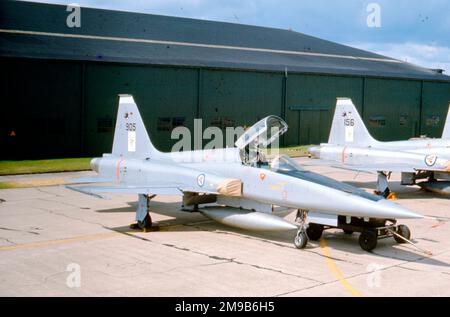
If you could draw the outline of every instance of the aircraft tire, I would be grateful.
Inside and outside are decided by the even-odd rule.
[[[324,228],[323,225],[316,224],[312,223],[311,222],[308,226],[307,230],[306,228],[306,233],[308,238],[313,241],[318,241],[321,239],[323,232]]]
[[[377,234],[375,231],[371,230],[365,230],[360,234],[359,241],[360,247],[364,250],[369,252],[376,248],[378,240]]]
[[[303,249],[306,247],[308,240],[307,234],[303,231],[301,231],[295,236],[294,240],[294,244],[297,249]]]
[[[403,237],[409,240],[410,240],[411,236],[411,233],[409,228],[405,225],[399,225],[397,229],[397,233]],[[394,234],[394,238],[397,243],[401,244],[406,243],[406,241],[395,235]]]

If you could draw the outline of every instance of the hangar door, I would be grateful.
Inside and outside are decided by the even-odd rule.
[[[290,74],[286,81],[286,95],[285,118],[289,126],[289,130],[285,135],[285,145],[302,145],[317,144],[327,141],[329,134],[337,97],[350,97],[359,109],[362,107],[363,85],[363,79],[359,78],[332,76]]]
[[[330,119],[329,109],[326,107],[311,106],[303,105],[297,106],[291,106],[289,110],[298,112],[298,125],[299,129],[297,129],[299,144],[319,144],[325,141],[328,137],[325,132],[331,124]]]

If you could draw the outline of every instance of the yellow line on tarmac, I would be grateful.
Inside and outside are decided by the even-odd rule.
[[[15,245],[3,246],[0,247],[0,251],[10,251],[20,249],[31,249],[43,247],[63,245],[72,243],[81,242],[91,241],[103,239],[121,235],[117,232],[105,232],[101,233],[71,238],[63,239],[42,241]]]
[[[323,237],[320,241],[320,245],[322,252],[322,253],[325,257],[328,266],[335,276],[339,281],[352,295],[353,296],[358,297],[362,297],[363,295],[350,284],[345,278],[340,270],[331,258],[330,255],[330,251],[326,241]]]

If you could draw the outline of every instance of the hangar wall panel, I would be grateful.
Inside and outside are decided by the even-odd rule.
[[[423,91],[422,125],[421,134],[436,137],[441,137],[450,101],[450,83],[424,82]]]
[[[1,114],[2,121],[0,129],[1,159],[23,159],[34,158],[67,157],[79,155],[81,151],[81,135],[80,125],[81,115],[80,111],[81,91],[81,63],[67,62],[2,58],[0,62],[2,73],[0,81],[2,100]]]
[[[373,137],[382,141],[395,140],[404,140],[419,134],[419,124],[421,96],[421,82],[417,81],[378,79],[366,79],[365,98],[363,116],[365,123]]]
[[[289,129],[285,138],[285,145],[310,144],[318,144],[322,142],[326,142],[328,138],[337,97],[351,97],[357,106],[361,108],[361,104],[363,93],[363,79],[359,78],[332,76],[302,75],[294,74],[289,74],[287,80],[287,87],[286,120],[289,126]]]
[[[266,73],[258,73],[227,71],[208,70],[201,70],[201,79],[200,116],[203,120],[203,126],[219,126],[223,127],[230,126],[249,126],[268,115],[281,115],[282,103],[282,75]]]
[[[197,102],[198,87],[197,82],[198,76],[196,70],[190,69],[161,68],[157,67],[97,64],[87,64],[85,72],[85,116],[86,120],[85,137],[85,151],[91,155],[98,155],[111,152],[117,108],[117,94],[132,94],[138,106],[152,141],[158,149],[168,151],[175,141],[171,140],[171,130],[176,125],[185,124],[188,128],[192,128]]]

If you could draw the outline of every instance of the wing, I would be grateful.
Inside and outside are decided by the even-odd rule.
[[[200,193],[198,189],[182,183],[167,183],[159,182],[157,183],[147,183],[144,185],[134,185],[123,183],[108,185],[104,185],[68,186],[66,188],[82,193],[102,198],[105,198],[98,194],[107,193],[139,194],[169,195],[181,195],[185,192],[189,192]],[[218,194],[217,192],[211,192],[202,190],[201,193]]]
[[[393,172],[414,173],[418,171],[440,171],[444,173],[445,169],[428,168],[418,168],[413,166],[409,164],[393,164],[385,163],[357,165],[355,164],[350,165],[341,163],[334,161],[319,159],[321,160],[313,160],[309,163],[303,164],[301,165],[308,166],[327,166],[342,169],[353,171],[369,173],[375,173],[380,171]]]

